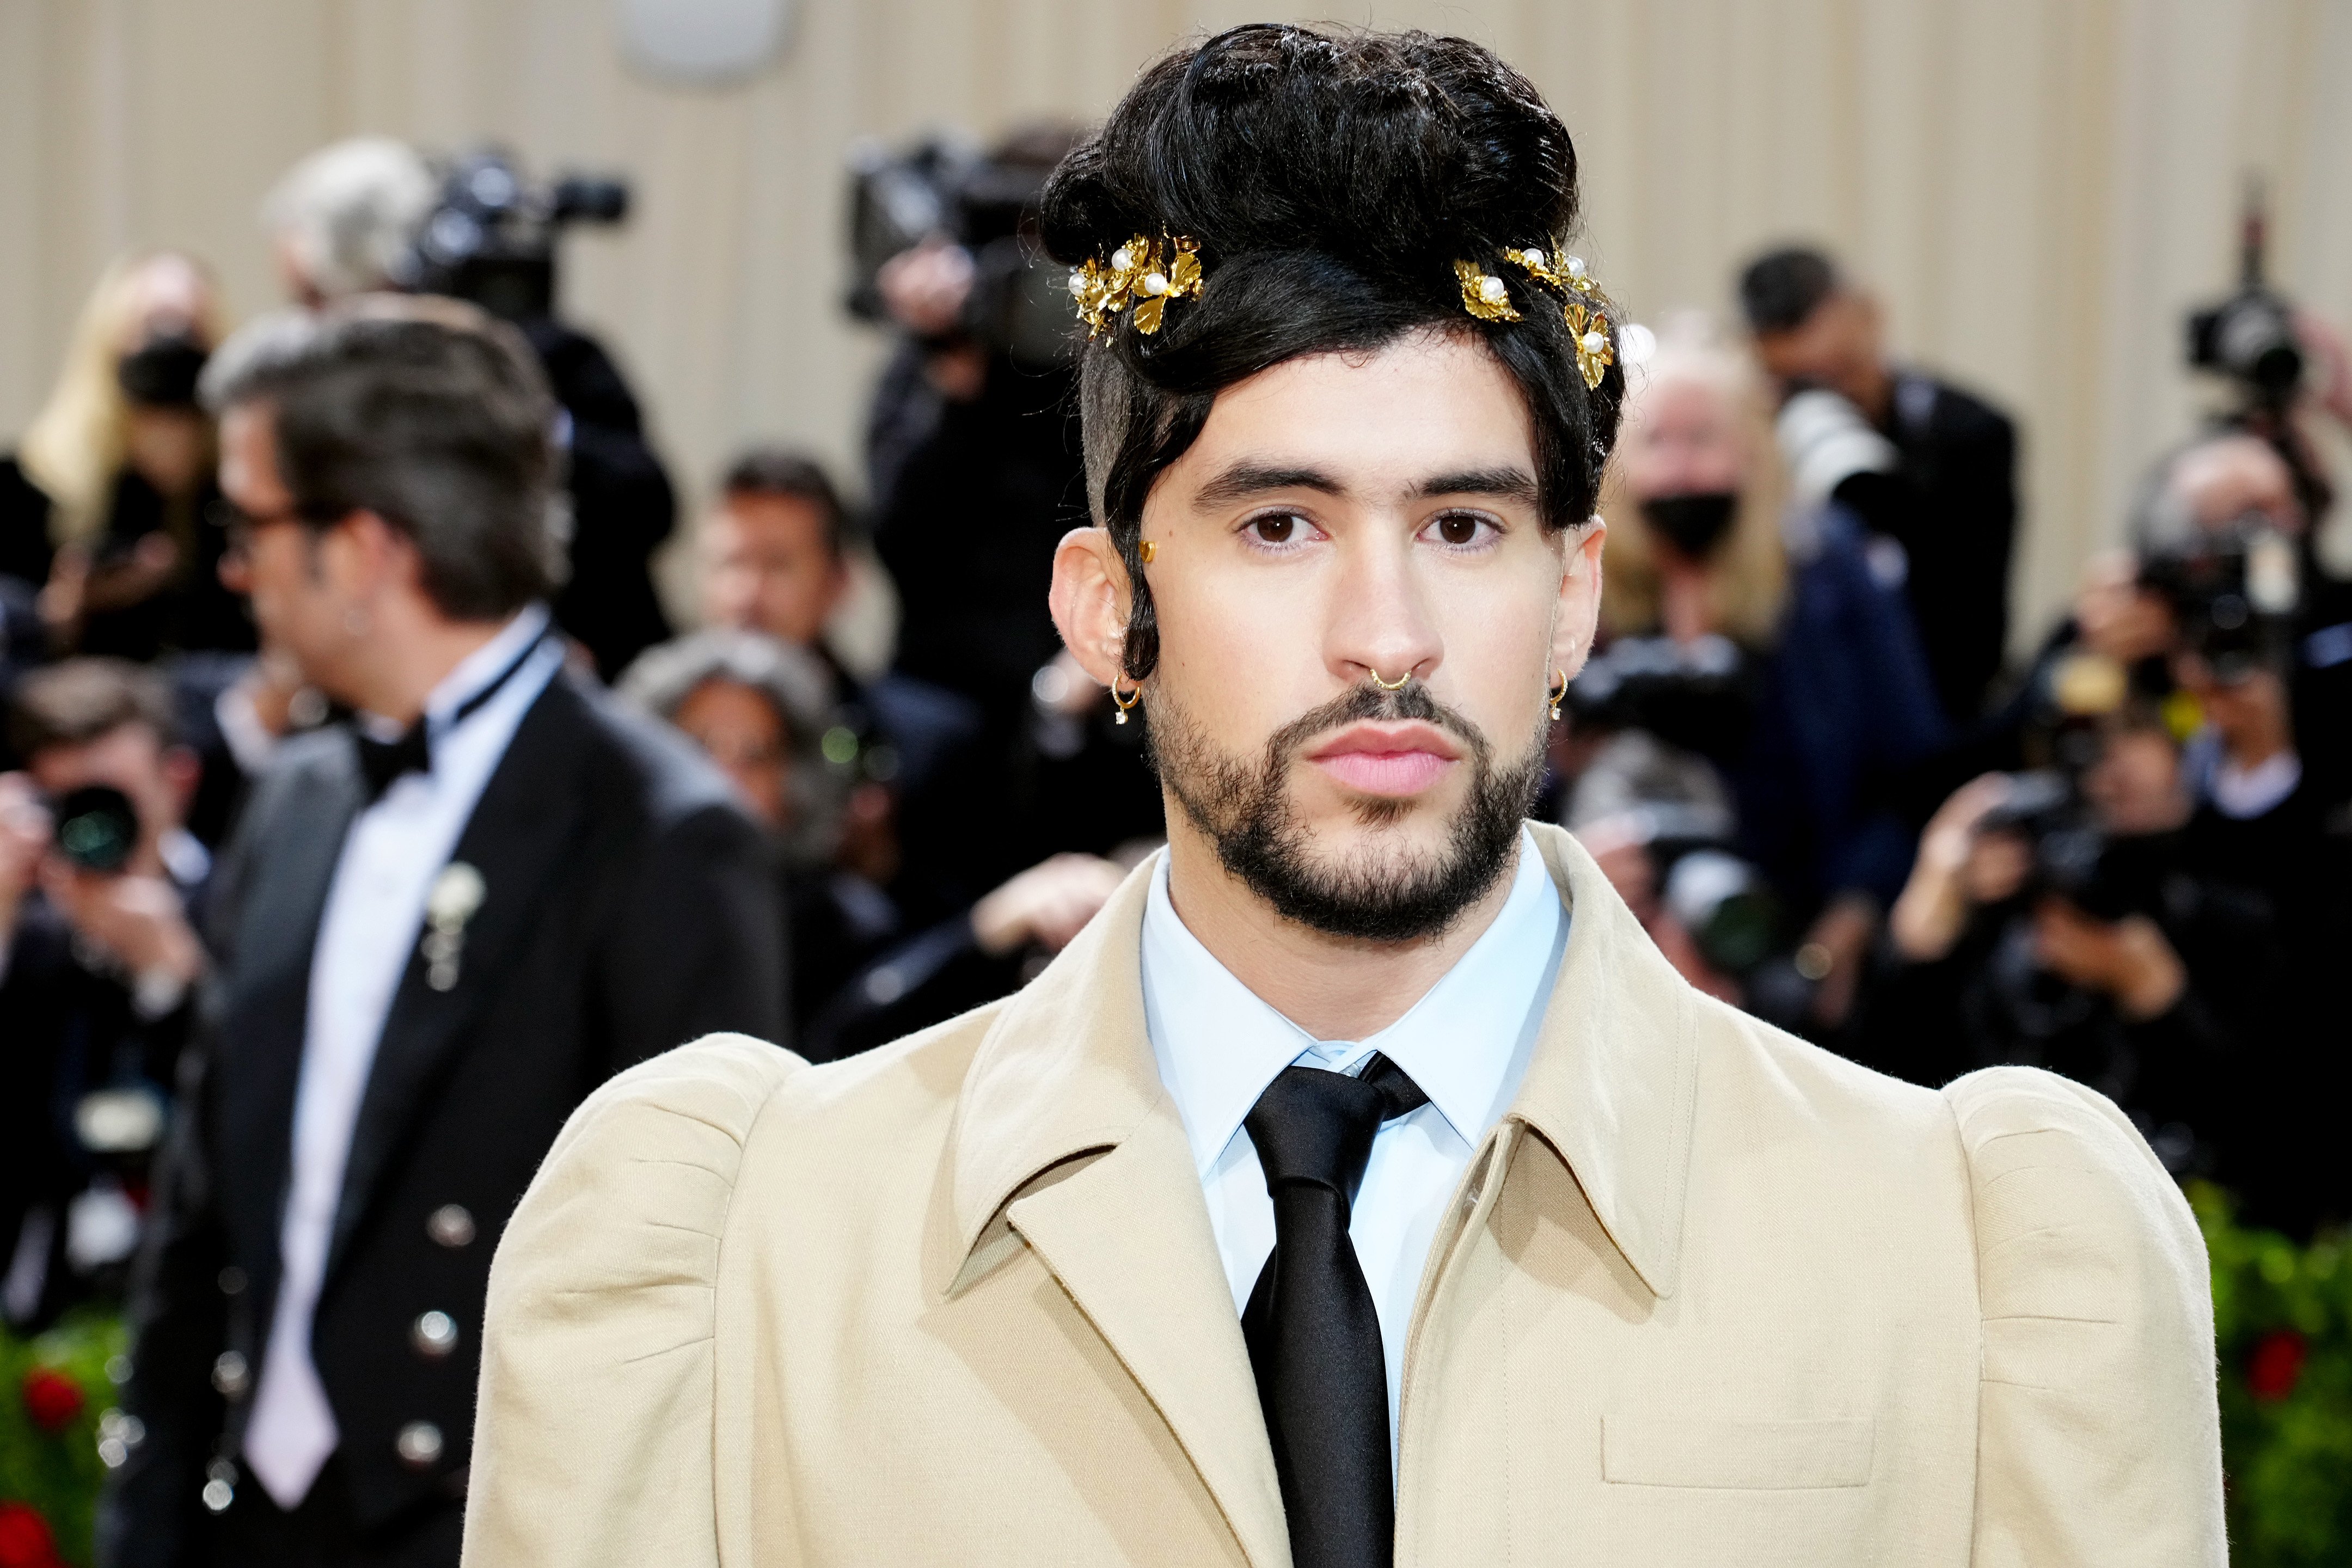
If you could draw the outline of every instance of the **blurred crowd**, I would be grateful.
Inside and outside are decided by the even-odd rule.
[[[20,1330],[136,1289],[142,1335],[112,1560],[182,1562],[188,1531],[217,1526],[259,1552],[453,1517],[488,1246],[564,1115],[605,1075],[706,1028],[741,1028],[831,1060],[1015,989],[1077,931],[1162,831],[1141,735],[1060,649],[1045,603],[1054,541],[1087,518],[1070,363],[1024,316],[1023,208],[1070,138],[1040,129],[971,163],[961,215],[880,247],[861,305],[893,338],[854,488],[805,452],[763,444],[729,461],[688,526],[694,630],[675,635],[655,582],[678,497],[615,363],[538,296],[484,298],[530,372],[369,344],[367,300],[436,292],[418,247],[461,207],[446,177],[396,142],[340,143],[293,170],[265,208],[287,302],[235,332],[204,261],[169,250],[124,258],[97,282],[47,403],[0,465],[0,1315]],[[2260,1220],[2301,1230],[2352,1213],[2333,1127],[2344,1027],[2332,966],[2352,931],[2352,591],[2319,549],[2335,493],[2314,430],[2352,421],[2352,373],[2332,331],[2304,320],[2289,384],[2245,385],[2146,476],[2119,551],[2093,562],[2065,620],[2011,661],[2018,432],[1985,400],[1887,355],[1877,301],[1830,257],[1790,247],[1746,267],[1731,319],[1667,314],[1627,334],[1630,409],[1609,492],[1603,638],[1557,725],[1541,809],[1581,837],[1674,963],[1699,987],[1880,1069],[1931,1085],[1995,1062],[2049,1066],[2108,1093],[2179,1175],[2218,1179]],[[550,398],[558,470],[492,448]]]

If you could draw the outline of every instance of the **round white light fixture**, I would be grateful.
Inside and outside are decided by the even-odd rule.
[[[639,70],[664,82],[703,87],[728,85],[752,76],[772,62],[784,44],[792,17],[792,0],[614,0],[614,19],[625,58]]]

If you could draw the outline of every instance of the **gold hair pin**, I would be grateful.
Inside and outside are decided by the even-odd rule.
[[[1615,357],[1606,316],[1588,300],[1599,292],[1581,258],[1555,249],[1549,254],[1541,247],[1504,248],[1502,257],[1563,296],[1563,314],[1575,342],[1579,370],[1589,389],[1596,389]],[[1470,261],[1457,260],[1454,266],[1461,282],[1465,310],[1484,321],[1515,321],[1522,319],[1511,303],[1505,281]]]
[[[1152,240],[1139,234],[1111,252],[1107,261],[1090,258],[1070,271],[1068,285],[1081,320],[1087,323],[1090,339],[1100,335],[1118,314],[1132,304],[1136,331],[1147,336],[1159,331],[1168,301],[1199,295],[1204,280],[1196,241],[1186,236]]]

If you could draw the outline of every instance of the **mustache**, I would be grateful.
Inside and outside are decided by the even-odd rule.
[[[1276,731],[1266,743],[1265,758],[1268,770],[1275,773],[1310,741],[1332,730],[1360,721],[1426,721],[1460,740],[1470,749],[1474,762],[1482,766],[1489,762],[1492,749],[1483,731],[1465,716],[1435,700],[1422,682],[1414,681],[1394,693],[1372,685],[1360,686],[1305,713]]]

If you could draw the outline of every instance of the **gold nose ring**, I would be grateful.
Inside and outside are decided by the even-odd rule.
[[[1402,689],[1412,679],[1412,673],[1411,668],[1392,683],[1383,679],[1376,669],[1369,670],[1376,686],[1386,691],[1393,692]]]

